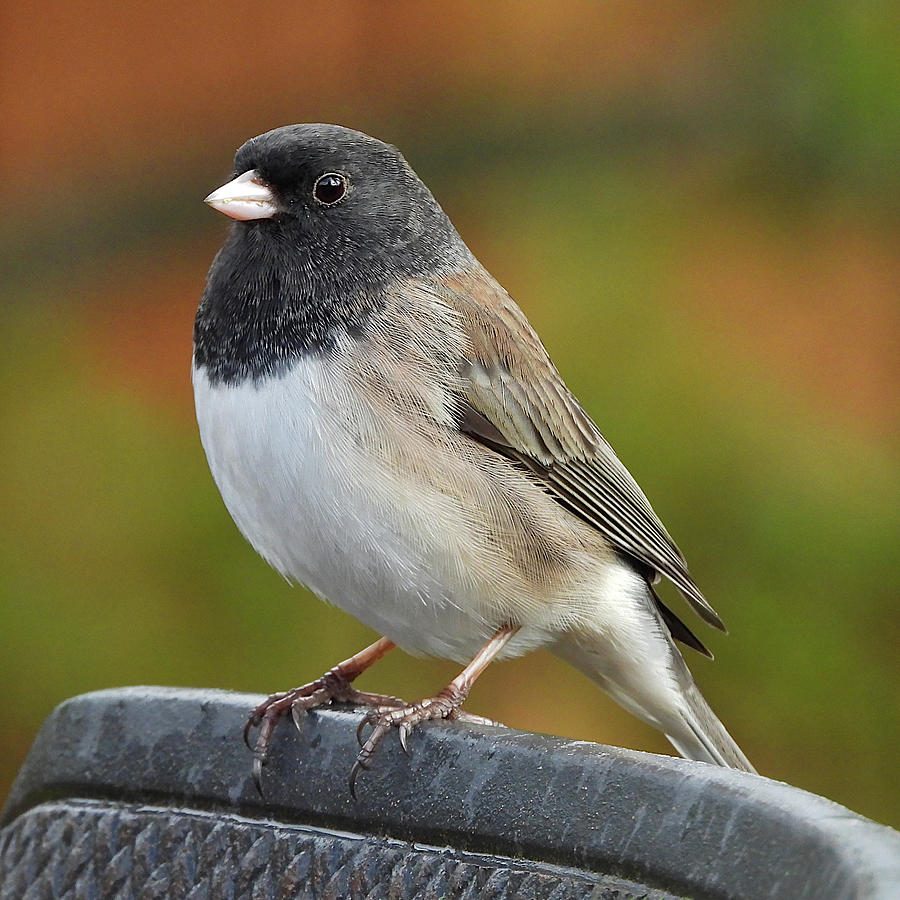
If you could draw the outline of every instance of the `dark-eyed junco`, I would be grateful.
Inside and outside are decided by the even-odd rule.
[[[674,641],[709,655],[705,647],[655,593],[653,583],[663,574],[709,625],[724,626],[693,582],[682,555],[628,472],[565,384],[521,310],[473,256],[435,199],[394,147],[359,132],[332,125],[306,124],[276,129],[246,142],[236,153],[233,180],[206,197],[207,204],[237,220],[210,270],[194,330],[193,382],[200,433],[214,479],[236,524],[257,551],[278,571],[358,618],[384,637],[307,686],[272,696],[252,713],[248,727],[261,726],[255,746],[257,778],[277,719],[337,700],[369,704],[371,733],[359,753],[350,784],[388,730],[397,726],[404,747],[411,727],[426,719],[455,717],[472,684],[490,661],[546,647],[585,673],[628,710],[662,731],[682,756],[753,772],[753,768],[697,689]],[[464,663],[463,672],[436,696],[413,704],[352,689],[353,678],[394,647]]]

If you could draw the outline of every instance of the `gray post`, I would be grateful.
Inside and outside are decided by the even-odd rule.
[[[636,898],[861,898],[900,897],[900,835],[822,798],[771,780],[682,760],[504,729],[434,722],[413,731],[409,758],[389,739],[358,783],[358,803],[347,792],[347,775],[357,749],[355,733],[360,714],[349,708],[309,714],[299,734],[288,720],[278,727],[264,778],[265,800],[258,795],[250,777],[250,755],[240,738],[247,712],[260,697],[207,690],[128,688],[78,696],[59,706],[43,724],[0,818],[0,897],[349,897]]]

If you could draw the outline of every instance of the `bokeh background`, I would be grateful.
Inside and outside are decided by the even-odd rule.
[[[688,557],[696,578],[730,626],[730,637],[701,631],[719,659],[690,661],[707,696],[762,773],[826,795],[880,821],[900,825],[897,560],[898,520],[897,392],[900,261],[900,18],[894,3],[647,2],[462,3],[122,4],[70,0],[5,5],[2,33],[2,273],[0,607],[0,797],[4,794],[42,719],[60,700],[82,691],[136,683],[209,686],[268,692],[310,679],[373,638],[364,627],[269,572],[235,530],[211,481],[195,429],[189,380],[192,319],[207,267],[228,226],[201,199],[229,175],[233,150],[252,134],[297,121],[342,122],[396,143],[437,195],[474,251],[524,307],[568,380],[646,491]],[[668,745],[561,663],[540,653],[491,668],[475,688],[470,708],[518,727],[666,753]],[[362,684],[416,699],[444,684],[456,667],[395,655],[365,677]]]

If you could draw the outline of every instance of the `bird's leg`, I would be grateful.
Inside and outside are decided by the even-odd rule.
[[[386,708],[401,707],[405,705],[401,699],[390,696],[358,691],[352,687],[352,682],[364,671],[394,648],[396,644],[383,637],[351,657],[341,662],[316,680],[292,690],[271,695],[251,712],[244,729],[244,741],[254,754],[253,773],[254,780],[261,794],[261,771],[267,760],[270,741],[278,720],[289,711],[296,726],[300,728],[303,715],[308,711],[337,701]],[[261,726],[255,742],[251,747],[249,736],[251,729]]]
[[[355,783],[360,771],[369,768],[371,758],[380,743],[391,728],[397,727],[401,746],[408,753],[407,739],[412,728],[421,722],[434,719],[464,717],[471,720],[490,721],[460,713],[459,709],[467,697],[475,681],[519,629],[519,626],[505,626],[500,628],[458,676],[434,696],[415,703],[396,707],[377,707],[366,714],[357,731],[358,738],[362,746],[350,773],[350,790],[355,799]],[[367,725],[373,728],[367,740],[363,743],[362,734]]]

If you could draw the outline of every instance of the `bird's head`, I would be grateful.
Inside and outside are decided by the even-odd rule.
[[[336,125],[302,124],[278,128],[247,141],[236,153],[233,179],[209,195],[205,201],[212,207],[244,224],[237,227],[260,233],[260,237],[286,240],[334,265],[375,264],[381,259],[402,275],[418,274],[459,254],[458,237],[442,209],[396,148],[362,133]]]

